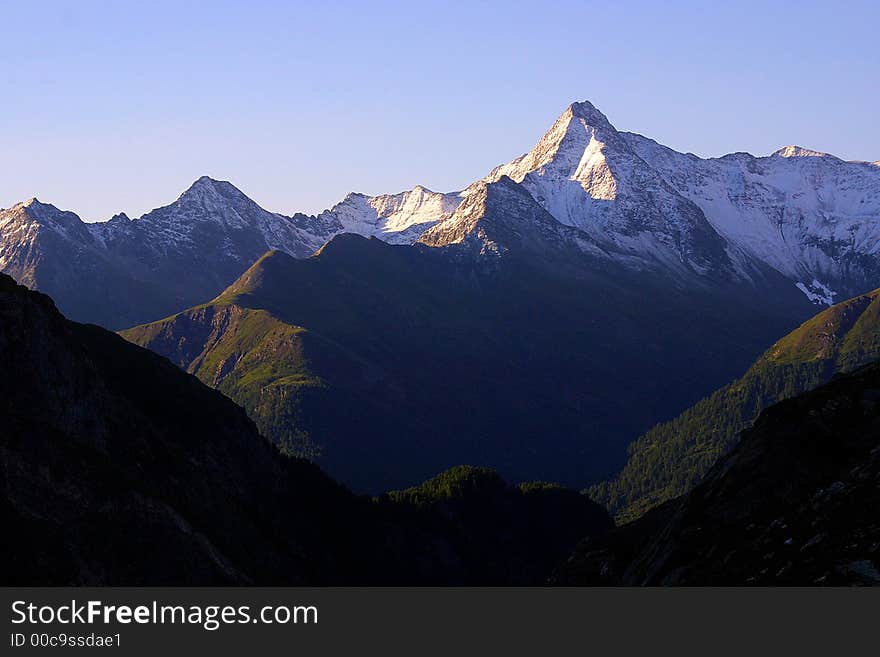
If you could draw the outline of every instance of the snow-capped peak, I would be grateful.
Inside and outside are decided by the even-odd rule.
[[[461,203],[462,195],[458,193],[439,193],[417,184],[413,189],[395,194],[388,194],[372,197],[357,193],[348,194],[343,201],[318,216],[315,221],[316,225],[322,225],[335,233],[349,232],[367,236],[376,236],[388,242],[401,244],[413,242],[426,230],[454,211]]]
[[[589,191],[595,191],[598,198],[613,197],[615,190],[614,180],[608,169],[603,153],[607,146],[619,145],[616,131],[604,115],[589,102],[585,101],[569,105],[531,151],[510,163],[496,168],[486,179],[490,181],[498,180],[501,176],[506,175],[516,182],[522,182],[525,176],[533,172],[554,178],[565,178],[584,182]],[[593,190],[591,182],[594,177],[603,179],[602,189]]]
[[[192,183],[187,189],[182,192],[178,198],[178,200],[190,197],[201,196],[216,193],[215,184],[217,181],[207,176],[201,176]]]
[[[596,126],[611,126],[606,116],[589,101],[585,100],[584,101],[574,102],[567,107],[563,115],[569,114],[575,117],[585,120],[588,124]]]
[[[529,153],[493,170],[484,180],[494,182],[505,176],[522,185],[543,208],[561,224],[582,229],[595,243],[612,252],[622,252],[641,261],[661,261],[702,271],[727,267],[722,242],[707,223],[700,209],[673,188],[637,154],[603,114],[587,101],[569,105]]]
[[[35,196],[22,202],[16,204],[7,210],[1,212],[8,216],[20,216],[34,222],[49,225],[54,225],[58,223],[82,223],[81,219],[72,212],[61,210],[54,205],[41,202]]]
[[[44,206],[36,197],[32,197],[27,200],[16,203],[8,208],[0,208],[0,212],[7,214],[14,212],[25,211],[29,208],[38,208]],[[50,208],[55,206],[46,206]]]
[[[146,224],[165,227],[169,234],[185,235],[189,233],[194,224],[220,224],[228,229],[243,230],[249,228],[259,227],[267,222],[282,221],[287,219],[264,209],[229,182],[216,180],[206,176],[202,176],[180,195],[177,200],[169,205],[153,210],[136,221],[142,228]]]
[[[229,202],[241,202],[254,205],[257,204],[248,197],[230,182],[217,180],[211,178],[207,176],[202,176],[195,181],[192,185],[179,196],[178,202],[185,202],[189,201],[204,202],[205,199],[214,199],[220,202],[222,198]]]
[[[787,158],[804,157],[833,157],[826,153],[821,152],[808,149],[795,145],[789,145],[775,151],[772,156]]]
[[[635,151],[671,185],[701,208],[709,222],[733,249],[769,266],[788,278],[812,300],[825,303],[837,294],[837,299],[863,292],[880,283],[880,171],[864,163],[846,162],[834,156],[796,146],[788,146],[767,157],[755,157],[747,153],[707,159],[683,154],[636,134],[626,134],[626,138]]]
[[[355,233],[399,244],[411,244],[436,225],[427,242],[437,245],[464,239],[473,229],[492,233],[499,249],[508,248],[503,240],[575,245],[640,267],[657,263],[681,273],[720,274],[722,278],[750,279],[751,272],[773,267],[812,300],[823,302],[880,285],[880,161],[852,163],[792,144],[765,158],[739,152],[712,160],[678,152],[637,134],[618,132],[606,116],[588,101],[569,104],[527,154],[497,168],[462,192],[440,193],[419,185],[400,193],[371,196],[354,192],[318,216],[286,216],[265,210],[230,183],[202,175],[173,202],[132,221],[121,214],[104,223],[85,224],[75,215],[32,199],[0,212],[0,248],[42,234],[62,235],[106,250],[108,255],[126,262],[138,257],[137,266],[151,272],[171,257],[187,262],[228,261],[229,271],[273,248],[298,257],[308,256],[336,234]],[[538,223],[539,229],[525,228],[529,221]],[[490,221],[471,221],[488,214]]]
[[[0,210],[0,269],[5,269],[9,264],[14,253],[21,253],[32,249],[40,235],[50,234],[83,244],[92,244],[94,240],[86,224],[73,212],[61,210],[53,205],[41,202],[34,197],[4,210]]]

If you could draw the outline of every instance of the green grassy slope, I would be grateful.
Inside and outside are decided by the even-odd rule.
[[[270,437],[284,453],[314,459],[321,455],[318,447],[300,428],[298,399],[310,389],[321,390],[326,384],[311,371],[305,352],[308,330],[283,323],[266,311],[249,309],[231,303],[219,302],[177,315],[160,322],[133,329],[123,334],[132,342],[148,344],[178,363],[186,363],[188,371],[240,404],[256,422],[261,433]]]

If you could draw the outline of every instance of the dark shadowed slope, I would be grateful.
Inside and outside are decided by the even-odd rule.
[[[570,584],[721,584],[796,585],[819,584],[880,584],[880,366],[874,365],[839,378],[815,390],[767,408],[730,454],[721,459],[694,490],[653,510],[601,539],[586,541],[558,572],[554,581]]]
[[[777,342],[742,376],[693,406],[671,421],[656,426],[629,447],[627,464],[615,479],[592,488],[590,494],[604,504],[622,521],[634,519],[653,506],[680,495],[693,487],[721,455],[733,446],[741,431],[751,425],[762,409],[778,401],[811,389],[827,381],[836,373],[849,371],[880,358],[880,290],[847,300],[823,311]]]
[[[478,508],[494,517],[493,504],[511,519],[505,543],[479,524],[468,525],[467,542],[443,514],[407,502],[355,497],[306,461],[284,457],[258,431],[238,406],[164,359],[102,329],[64,320],[48,297],[16,285],[10,277],[0,276],[0,427],[0,517],[5,535],[0,547],[0,581],[4,584],[246,584],[533,583],[543,581],[557,558],[571,548],[576,537],[606,530],[610,522],[600,507],[572,491],[539,500],[510,487]],[[538,534],[521,520],[530,514],[557,519]],[[542,550],[521,548],[541,540]]]
[[[512,480],[547,479],[578,487],[607,475],[622,464],[625,440],[694,401],[741,369],[790,325],[791,309],[756,307],[748,288],[681,288],[654,272],[633,272],[598,258],[572,258],[556,233],[544,234],[532,216],[544,211],[521,193],[517,216],[509,213],[510,203],[495,206],[491,185],[477,228],[443,246],[393,246],[351,235],[335,237],[313,258],[298,260],[276,252],[261,259],[216,300],[169,318],[123,332],[124,337],[165,356],[243,405],[265,434],[280,445],[317,460],[333,476],[360,490],[375,492],[412,485],[457,462],[493,467]],[[490,251],[504,239],[507,245],[500,255]]]
[[[543,482],[523,483],[515,487],[508,486],[495,471],[467,466],[456,466],[415,487],[389,493],[390,499],[400,504],[411,505],[427,514],[428,518],[443,518],[443,535],[448,537],[456,553],[464,555],[463,565],[469,572],[468,578],[478,581],[534,583],[546,575],[547,564],[557,564],[569,554],[559,551],[563,545],[575,545],[582,538],[585,527],[591,528],[590,535],[598,537],[614,525],[604,510],[584,496],[554,484]]]
[[[65,321],[48,297],[28,291],[4,275],[0,280],[0,356],[6,375],[0,381],[2,429],[3,567],[5,582],[73,584],[97,583],[296,582],[344,580],[353,576],[360,504],[308,462],[285,459],[261,436],[241,409],[165,360],[97,327]]]
[[[0,210],[0,271],[14,277],[21,284],[44,292],[59,300],[62,310],[76,319],[113,327],[122,327],[177,309],[181,301],[155,283],[140,276],[125,263],[108,253],[103,242],[77,215],[31,199],[6,210]],[[115,219],[108,223],[115,225],[128,219]]]

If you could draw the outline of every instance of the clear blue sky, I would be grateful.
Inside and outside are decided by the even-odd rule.
[[[529,148],[570,101],[589,99],[620,129],[639,132],[680,150],[713,156],[740,149],[763,155],[791,142],[851,159],[880,160],[880,3],[874,2],[544,2],[317,2],[52,2],[0,0],[3,51],[0,57],[0,207],[34,196],[98,221],[122,210],[133,216],[171,201],[200,174],[230,180],[268,209],[288,212],[320,210],[353,190],[368,193],[396,192],[420,183],[439,191],[459,188]]]

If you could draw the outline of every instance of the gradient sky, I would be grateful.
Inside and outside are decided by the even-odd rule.
[[[324,2],[33,2],[1,0],[0,208],[33,196],[97,221],[123,210],[133,217],[172,200],[202,174],[231,181],[266,208],[286,212],[323,210],[353,190],[372,194],[401,191],[418,183],[443,192],[461,187],[528,149],[571,101],[589,99],[620,129],[639,132],[680,150],[711,157],[738,150],[765,155],[788,143],[830,152],[846,159],[880,160],[880,46],[880,2],[861,2],[599,2]]]

